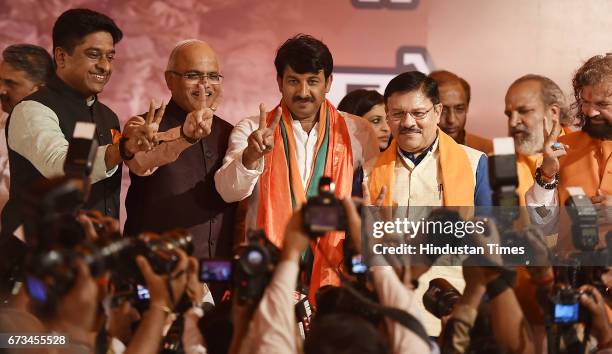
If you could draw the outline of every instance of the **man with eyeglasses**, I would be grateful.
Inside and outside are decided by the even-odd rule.
[[[131,182],[126,198],[127,217],[124,230],[127,235],[135,235],[144,231],[161,232],[176,228],[186,228],[194,237],[194,256],[200,258],[231,257],[236,203],[225,203],[215,189],[213,174],[221,166],[232,128],[231,124],[214,115],[222,90],[222,77],[216,52],[206,43],[199,40],[185,40],[177,44],[170,54],[165,75],[166,84],[172,96],[165,109],[156,138],[160,143],[149,151],[137,153],[129,165]],[[133,118],[129,124],[145,124],[145,119]]]
[[[111,76],[116,43],[122,39],[122,33],[113,20],[105,15],[88,9],[71,9],[61,14],[53,26],[53,55],[56,68],[54,76],[48,80],[46,85],[17,104],[13,109],[7,123],[7,138],[9,154],[11,181],[9,200],[2,213],[2,236],[12,235],[24,221],[19,205],[19,199],[25,189],[35,181],[63,175],[69,141],[78,121],[91,122],[96,124],[95,138],[99,146],[90,176],[91,188],[84,209],[96,209],[105,215],[118,218],[120,205],[121,165],[125,157],[140,150],[145,144],[137,144],[145,132],[139,129],[128,129],[120,140],[119,121],[115,113],[100,102],[97,96],[104,88]]]
[[[248,199],[249,206],[245,223],[247,227],[264,229],[267,236],[276,246],[283,247],[284,229],[292,213],[293,208],[305,202],[307,198],[318,194],[318,184],[322,176],[331,177],[336,186],[335,195],[343,198],[351,195],[354,171],[362,165],[366,176],[369,172],[368,160],[373,162],[379,151],[376,135],[368,122],[358,117],[338,112],[325,97],[332,84],[333,59],[327,45],[312,36],[301,34],[289,39],[278,49],[275,60],[278,88],[282,95],[279,105],[269,113],[260,104],[260,115],[244,119],[237,124],[230,138],[230,145],[222,166],[215,175],[216,188],[225,200],[230,202]],[[344,232],[332,232],[319,239],[317,246],[313,253],[312,279],[310,283],[310,294],[313,301],[315,291],[322,285],[341,283],[334,266],[342,260],[342,243]],[[329,259],[323,258],[323,252]]]
[[[526,193],[527,205],[537,207],[544,206],[548,210],[531,213],[533,219],[542,224],[554,225],[559,221],[559,239],[556,246],[558,251],[562,253],[574,250],[571,234],[571,229],[568,218],[564,216],[559,219],[559,210],[557,206],[565,204],[569,197],[568,187],[581,187],[598,211],[599,235],[599,246],[605,246],[605,236],[612,228],[612,147],[612,54],[592,56],[576,72],[572,81],[578,115],[583,121],[582,131],[570,133],[560,137],[561,127],[559,120],[553,120],[552,129],[545,135],[542,165],[535,170],[535,183]]]
[[[439,127],[457,142],[488,154],[493,151],[492,141],[474,134],[467,132],[465,128],[471,95],[471,91],[470,86],[466,80],[451,72],[444,70],[430,72],[429,77],[436,81],[438,85],[440,98],[443,108],[440,120]]]
[[[435,207],[474,207],[491,205],[491,194],[488,179],[487,158],[484,153],[456,142],[438,127],[443,107],[440,101],[437,83],[433,79],[418,71],[404,72],[392,79],[385,89],[384,96],[388,123],[394,138],[388,149],[380,155],[370,175],[369,188],[371,199],[380,199],[381,191],[385,190],[381,206],[392,207],[397,217],[409,217],[412,221],[427,218],[429,211]],[[422,275],[413,272],[413,279],[419,279],[420,286],[415,291],[416,298],[421,299],[430,280],[442,276],[461,291],[465,285],[459,265],[458,266],[434,267]],[[421,300],[417,302],[422,311],[424,324],[429,335],[438,336],[440,332],[440,321],[425,310]]]

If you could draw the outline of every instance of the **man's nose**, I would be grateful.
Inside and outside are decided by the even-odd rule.
[[[112,66],[110,60],[109,60],[104,56],[103,55],[97,63],[96,62],[96,67],[103,70],[106,73],[110,71]]]
[[[581,107],[581,109],[582,113],[588,117],[592,117],[600,115],[601,113],[597,107],[593,104],[587,103],[583,103]]]
[[[508,123],[510,127],[515,127],[519,124],[520,120],[520,118],[518,112],[512,112],[509,117],[508,119]]]
[[[306,97],[309,96],[309,92],[307,82],[303,82],[301,86],[301,88],[300,93],[302,97]]]

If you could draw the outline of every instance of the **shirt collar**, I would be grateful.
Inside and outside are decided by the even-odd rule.
[[[417,154],[408,152],[401,149],[398,143],[398,151],[401,155],[409,160],[416,166],[427,156],[427,154],[433,151],[438,139],[438,138],[437,134],[436,137],[434,141],[426,150],[422,152]]]

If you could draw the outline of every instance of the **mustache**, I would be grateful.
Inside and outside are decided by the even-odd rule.
[[[422,133],[422,129],[420,129],[416,127],[409,127],[405,128],[403,127],[399,129],[399,134],[416,133]]]
[[[518,133],[528,133],[528,129],[520,127],[510,128],[510,135],[514,135]]]
[[[304,97],[297,96],[293,97],[293,103],[302,102],[314,102],[314,98],[312,97]]]

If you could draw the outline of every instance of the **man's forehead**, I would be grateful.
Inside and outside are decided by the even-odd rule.
[[[29,76],[25,71],[16,69],[9,63],[5,61],[0,61],[0,78],[4,80],[10,79],[14,81],[21,80],[21,79],[25,80],[29,80]]]
[[[114,51],[114,44],[112,35],[108,32],[102,31],[92,33],[88,34],[82,38],[81,42],[77,44],[77,47],[81,47],[83,50],[94,49],[105,51]]]
[[[283,71],[284,76],[288,76],[301,78],[314,77],[312,76],[321,77],[325,78],[324,77],[324,73],[323,69],[321,69],[317,72],[311,72],[299,73],[294,70],[290,65],[286,65],[284,72]]]
[[[189,46],[181,49],[177,54],[175,69],[181,71],[204,71],[208,72],[213,71],[218,71],[219,67],[218,61],[216,55],[213,50],[203,46]]]
[[[593,85],[588,85],[583,88],[581,92],[581,98],[589,100],[601,100],[605,99],[612,98],[612,75],[605,80],[600,83]]]
[[[414,90],[412,91],[403,91],[394,93],[388,98],[387,103],[387,108],[391,110],[392,109],[401,109],[406,108],[410,109],[415,107],[419,108],[424,105],[432,103],[430,99],[420,90]]]

